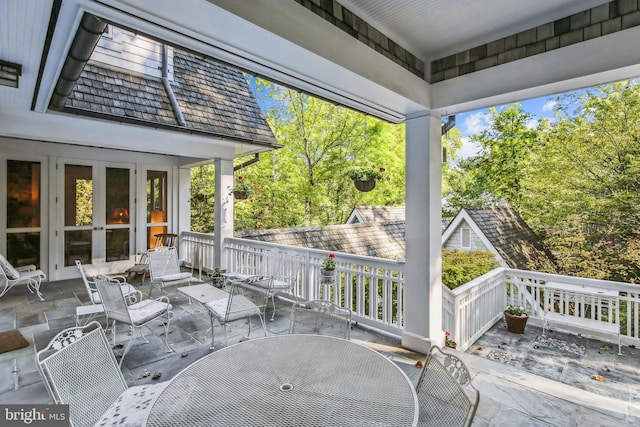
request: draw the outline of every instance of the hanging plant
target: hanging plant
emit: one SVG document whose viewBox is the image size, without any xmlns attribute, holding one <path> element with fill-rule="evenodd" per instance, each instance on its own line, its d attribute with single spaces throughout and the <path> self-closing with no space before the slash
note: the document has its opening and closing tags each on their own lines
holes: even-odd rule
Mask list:
<svg viewBox="0 0 640 427">
<path fill-rule="evenodd" d="M 377 181 L 382 180 L 383 176 L 383 172 L 385 172 L 385 168 L 381 167 L 376 167 L 374 164 L 369 167 L 365 166 L 354 167 L 347 170 L 346 175 L 353 180 L 356 187 L 359 191 L 366 192 L 370 191 L 374 189 Z"/>
<path fill-rule="evenodd" d="M 235 199 L 243 200 L 248 198 L 253 193 L 251 188 L 248 184 L 243 178 L 243 176 L 238 176 L 235 181 L 233 191 Z"/>
</svg>

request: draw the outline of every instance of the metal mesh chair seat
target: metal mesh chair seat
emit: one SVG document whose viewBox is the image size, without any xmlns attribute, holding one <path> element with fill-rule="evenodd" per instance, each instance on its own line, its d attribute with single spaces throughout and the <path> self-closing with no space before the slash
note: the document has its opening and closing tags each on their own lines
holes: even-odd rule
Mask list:
<svg viewBox="0 0 640 427">
<path fill-rule="evenodd" d="M 229 293 L 227 297 L 209 302 L 204 305 L 210 313 L 212 336 L 211 347 L 212 351 L 214 347 L 214 321 L 217 321 L 224 330 L 225 340 L 225 344 L 227 344 L 227 332 L 226 325 L 230 322 L 242 319 L 248 319 L 249 335 L 251 331 L 251 323 L 250 318 L 254 316 L 258 316 L 265 335 L 267 337 L 263 314 L 264 304 L 259 305 L 244 295 L 234 293 L 234 287 L 233 283 L 229 287 Z"/>
<path fill-rule="evenodd" d="M 432 346 L 424 364 L 423 370 L 416 386 L 419 404 L 419 415 L 418 426 L 446 427 L 451 426 L 470 426 L 474 417 L 479 401 L 479 393 L 471 383 L 469 372 L 463 362 L 457 357 L 449 353 L 445 353 L 438 346 Z"/>
<path fill-rule="evenodd" d="M 118 282 L 102 275 L 95 276 L 95 283 L 102 299 L 105 313 L 108 319 L 113 322 L 112 330 L 114 343 L 115 345 L 115 321 L 129 325 L 131 330 L 131 337 L 126 346 L 121 357 L 120 364 L 121 365 L 135 338 L 135 330 L 138 329 L 145 342 L 149 343 L 142 331 L 142 327 L 153 321 L 159 322 L 165 328 L 164 342 L 169 353 L 173 351 L 167 341 L 169 324 L 173 314 L 168 298 L 164 296 L 159 298 L 142 300 L 130 306 L 126 303 L 125 298 L 122 293 Z"/>
<path fill-rule="evenodd" d="M 104 425 L 142 425 L 146 416 L 157 396 L 163 390 L 166 383 L 128 388 L 125 380 L 112 352 L 103 330 L 98 322 L 94 321 L 85 326 L 66 329 L 55 336 L 45 348 L 36 353 L 36 363 L 50 397 L 55 404 L 68 404 L 70 413 L 70 425 L 76 427 L 92 426 L 99 421 Z"/>
<path fill-rule="evenodd" d="M 333 336 L 350 340 L 351 320 L 352 313 L 349 309 L 340 307 L 330 301 L 324 300 L 315 300 L 304 303 L 294 304 L 291 310 L 289 334 L 312 334 Z"/>
</svg>

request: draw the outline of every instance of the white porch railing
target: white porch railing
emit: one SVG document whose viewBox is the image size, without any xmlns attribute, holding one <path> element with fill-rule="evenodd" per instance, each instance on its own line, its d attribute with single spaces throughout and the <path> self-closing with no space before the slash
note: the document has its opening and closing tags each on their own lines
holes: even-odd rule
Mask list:
<svg viewBox="0 0 640 427">
<path fill-rule="evenodd" d="M 606 316 L 595 315 L 603 312 L 599 301 L 595 299 L 590 302 L 583 302 L 582 309 L 569 314 L 575 317 L 600 322 L 615 323 L 615 316 L 619 316 L 620 332 L 623 342 L 638 344 L 640 340 L 639 322 L 640 302 L 640 286 L 633 284 L 550 274 L 519 270 L 501 268 L 492 271 L 454 290 L 443 289 L 443 327 L 449 331 L 461 350 L 465 350 L 497 321 L 502 318 L 502 312 L 508 303 L 525 307 L 533 324 L 543 325 L 544 287 L 547 282 L 559 282 L 617 291 L 619 295 L 619 309 L 616 313 L 607 308 L 608 312 Z M 617 341 L 617 336 L 611 335 L 611 341 Z"/>
<path fill-rule="evenodd" d="M 522 305 L 529 313 L 531 323 L 541 325 L 543 320 L 544 290 L 545 283 L 553 281 L 613 290 L 619 292 L 619 310 L 591 320 L 606 322 L 614 322 L 614 316 L 619 316 L 620 332 L 623 342 L 640 345 L 640 285 L 557 275 L 529 271 L 498 268 L 454 290 L 443 287 L 443 329 L 449 331 L 461 350 L 465 350 L 500 319 L 507 304 Z M 385 259 L 334 252 L 337 269 L 335 284 L 330 287 L 329 298 L 335 303 L 352 309 L 354 321 L 396 334 L 401 334 L 404 328 L 404 263 Z M 280 245 L 245 239 L 229 238 L 224 241 L 224 267 L 229 271 L 246 272 L 259 271 L 271 249 L 278 248 L 297 253 L 304 258 L 302 272 L 298 287 L 295 291 L 296 296 L 305 299 L 320 298 L 322 286 L 320 278 L 321 261 L 331 252 L 320 250 Z M 214 250 L 213 235 L 193 232 L 182 232 L 180 242 L 180 257 L 197 270 L 201 265 L 203 273 L 214 269 Z M 601 312 L 601 307 L 595 302 L 572 314 L 578 317 Z M 611 341 L 617 341 L 617 337 L 611 336 Z"/>
<path fill-rule="evenodd" d="M 354 321 L 373 326 L 379 329 L 398 334 L 403 331 L 404 295 L 404 263 L 396 261 L 337 252 L 333 252 L 335 256 L 336 269 L 335 284 L 329 287 L 329 299 L 339 305 L 351 308 Z M 245 272 L 260 271 L 260 266 L 264 265 L 265 259 L 271 249 L 282 248 L 300 255 L 304 260 L 299 284 L 295 292 L 296 296 L 307 300 L 319 298 L 321 294 L 320 270 L 322 261 L 331 252 L 313 249 L 279 245 L 246 239 L 228 238 L 225 242 L 225 258 L 227 262 L 225 268 L 230 271 Z"/>
</svg>

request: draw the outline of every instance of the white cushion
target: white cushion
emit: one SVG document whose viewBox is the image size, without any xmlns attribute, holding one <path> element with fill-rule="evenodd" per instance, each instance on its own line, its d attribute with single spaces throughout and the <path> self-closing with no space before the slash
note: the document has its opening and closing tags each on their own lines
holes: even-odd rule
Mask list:
<svg viewBox="0 0 640 427">
<path fill-rule="evenodd" d="M 193 278 L 191 274 L 187 272 L 182 272 L 184 273 L 179 273 L 161 276 L 159 279 L 164 282 L 167 282 L 180 280 L 191 279 Z"/>
<path fill-rule="evenodd" d="M 20 274 L 8 261 L 1 253 L 0 255 L 0 266 L 3 270 L 8 278 L 12 280 L 15 280 L 20 278 Z"/>
<path fill-rule="evenodd" d="M 259 308 L 251 300 L 244 296 L 239 294 L 233 296 L 230 312 L 228 317 L 226 320 L 228 322 L 247 317 L 260 314 Z M 228 302 L 228 297 L 221 299 L 212 301 L 206 304 L 207 309 L 208 309 L 213 317 L 221 321 L 225 321 L 225 319 Z"/>
<path fill-rule="evenodd" d="M 143 426 L 149 412 L 155 401 L 159 395 L 165 388 L 168 382 L 157 383 L 138 386 L 129 388 L 121 394 L 118 398 L 107 410 L 103 415 L 99 421 L 94 424 L 94 427 L 119 426 Z"/>
<path fill-rule="evenodd" d="M 140 325 L 167 312 L 172 307 L 165 302 L 154 300 L 145 300 L 129 306 L 129 311 L 132 322 L 136 325 Z"/>
</svg>

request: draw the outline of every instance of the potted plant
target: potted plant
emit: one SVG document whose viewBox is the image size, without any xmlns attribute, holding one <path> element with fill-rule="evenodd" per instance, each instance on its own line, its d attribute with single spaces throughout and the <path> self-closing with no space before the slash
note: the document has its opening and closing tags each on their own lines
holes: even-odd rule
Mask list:
<svg viewBox="0 0 640 427">
<path fill-rule="evenodd" d="M 347 170 L 346 175 L 353 180 L 356 187 L 359 191 L 366 192 L 370 191 L 375 188 L 376 182 L 383 178 L 383 172 L 385 172 L 385 168 L 381 167 L 376 167 L 374 164 L 369 167 L 365 166 L 354 167 Z"/>
<path fill-rule="evenodd" d="M 252 193 L 251 189 L 247 183 L 243 178 L 243 176 L 238 176 L 235 182 L 233 190 L 234 198 L 241 200 L 247 199 Z"/>
<path fill-rule="evenodd" d="M 224 284 L 224 278 L 223 274 L 227 272 L 227 270 L 216 267 L 215 267 L 212 272 L 211 271 L 210 277 L 212 277 L 212 284 L 218 288 L 222 288 Z"/>
<path fill-rule="evenodd" d="M 322 261 L 320 270 L 321 276 L 321 283 L 333 282 L 334 277 L 336 268 L 335 259 L 335 254 L 331 253 Z"/>
<path fill-rule="evenodd" d="M 507 330 L 510 332 L 520 334 L 524 334 L 525 327 L 528 319 L 528 315 L 523 306 L 508 305 L 504 311 L 504 315 L 507 326 Z"/>
<path fill-rule="evenodd" d="M 457 348 L 457 344 L 454 340 L 450 338 L 450 334 L 447 330 L 445 333 L 445 346 L 448 347 L 455 349 Z"/>
</svg>

